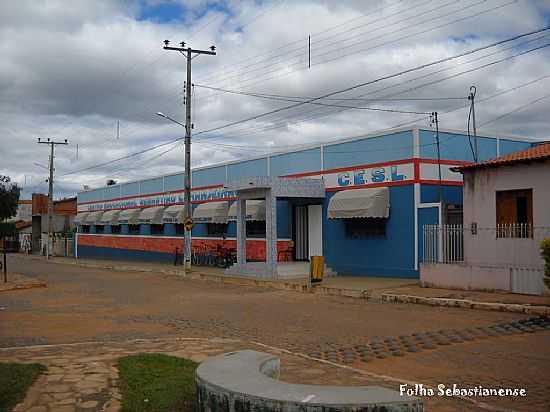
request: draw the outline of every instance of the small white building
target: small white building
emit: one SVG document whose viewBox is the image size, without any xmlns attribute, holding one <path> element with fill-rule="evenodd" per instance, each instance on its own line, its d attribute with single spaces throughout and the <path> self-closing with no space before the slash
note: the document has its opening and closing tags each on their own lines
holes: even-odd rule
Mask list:
<svg viewBox="0 0 550 412">
<path fill-rule="evenodd" d="M 521 293 L 540 294 L 547 292 L 543 280 L 544 262 L 540 254 L 540 242 L 550 236 L 550 142 L 545 142 L 524 150 L 490 160 L 454 168 L 454 170 L 463 174 L 463 225 L 428 226 L 424 228 L 425 255 L 421 267 L 421 282 L 427 286 L 464 289 L 501 290 Z"/>
</svg>

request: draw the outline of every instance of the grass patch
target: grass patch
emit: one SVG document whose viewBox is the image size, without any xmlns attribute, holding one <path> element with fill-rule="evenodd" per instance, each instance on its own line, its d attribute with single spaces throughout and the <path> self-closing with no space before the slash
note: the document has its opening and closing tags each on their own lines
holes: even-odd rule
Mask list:
<svg viewBox="0 0 550 412">
<path fill-rule="evenodd" d="M 40 364 L 36 364 L 0 363 L 0 412 L 9 412 L 19 403 L 24 400 L 25 395 L 28 389 L 42 372 L 46 371 L 46 367 Z"/>
<path fill-rule="evenodd" d="M 118 359 L 119 377 L 119 382 L 122 398 L 121 412 L 152 412 L 193 411 L 195 402 L 195 384 L 194 375 L 198 364 L 189 360 L 161 354 L 139 354 Z"/>
</svg>

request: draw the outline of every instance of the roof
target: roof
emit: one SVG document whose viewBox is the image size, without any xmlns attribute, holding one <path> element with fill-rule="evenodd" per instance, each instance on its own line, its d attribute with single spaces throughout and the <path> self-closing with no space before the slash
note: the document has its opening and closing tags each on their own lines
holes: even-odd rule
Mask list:
<svg viewBox="0 0 550 412">
<path fill-rule="evenodd" d="M 451 170 L 461 172 L 476 169 L 509 165 L 514 165 L 520 163 L 527 163 L 537 161 L 550 160 L 550 140 L 536 145 L 528 149 L 510 153 L 506 155 L 480 162 L 466 165 L 454 168 Z"/>
<path fill-rule="evenodd" d="M 32 222 L 30 221 L 26 221 L 20 220 L 22 221 L 18 221 L 14 224 L 16 224 L 16 230 L 18 230 L 18 231 L 26 228 L 32 226 Z"/>
</svg>

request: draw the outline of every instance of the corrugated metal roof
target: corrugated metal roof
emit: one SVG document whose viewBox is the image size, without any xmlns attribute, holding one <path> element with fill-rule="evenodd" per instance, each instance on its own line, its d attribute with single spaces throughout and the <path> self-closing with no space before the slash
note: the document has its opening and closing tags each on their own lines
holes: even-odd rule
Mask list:
<svg viewBox="0 0 550 412">
<path fill-rule="evenodd" d="M 525 150 L 510 153 L 506 155 L 480 162 L 453 168 L 453 170 L 463 172 L 461 171 L 490 167 L 494 167 L 506 165 L 510 165 L 535 161 L 550 159 L 550 141 L 544 142 Z"/>
</svg>

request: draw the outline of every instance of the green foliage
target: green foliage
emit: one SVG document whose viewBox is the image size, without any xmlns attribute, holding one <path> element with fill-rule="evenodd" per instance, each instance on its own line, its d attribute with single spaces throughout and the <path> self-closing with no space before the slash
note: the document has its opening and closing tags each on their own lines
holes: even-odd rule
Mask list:
<svg viewBox="0 0 550 412">
<path fill-rule="evenodd" d="M 545 261 L 545 276 L 544 280 L 548 288 L 549 287 L 550 289 L 550 238 L 546 238 L 541 242 L 540 247 L 541 254 L 542 256 Z"/>
<path fill-rule="evenodd" d="M 119 383 L 122 396 L 121 412 L 158 412 L 179 411 L 190 412 L 194 410 L 195 386 L 194 375 L 198 364 L 190 360 L 159 354 L 139 354 L 118 359 L 119 375 L 120 379 Z"/>
<path fill-rule="evenodd" d="M 40 364 L 28 364 L 6 363 L 0 363 L 0 412 L 9 412 L 19 403 L 23 400 L 28 389 L 33 383 L 39 375 L 45 371 L 46 367 Z"/>
<path fill-rule="evenodd" d="M 11 184 L 10 178 L 6 176 L 2 176 L 2 179 L 0 179 L 0 222 L 4 220 L 8 219 L 16 215 L 17 211 L 20 194 L 21 189 L 15 184 Z"/>
</svg>

